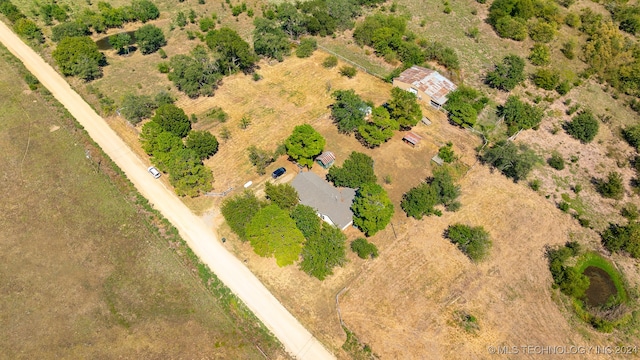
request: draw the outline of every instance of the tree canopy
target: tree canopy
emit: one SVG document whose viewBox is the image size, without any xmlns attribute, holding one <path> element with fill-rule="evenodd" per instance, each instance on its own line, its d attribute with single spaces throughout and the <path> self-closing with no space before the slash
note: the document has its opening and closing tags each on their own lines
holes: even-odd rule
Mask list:
<svg viewBox="0 0 640 360">
<path fill-rule="evenodd" d="M 109 37 L 109 42 L 112 47 L 117 50 L 118 54 L 122 54 L 125 53 L 125 47 L 128 54 L 129 45 L 131 41 L 131 36 L 126 33 L 119 33 Z"/>
<path fill-rule="evenodd" d="M 246 190 L 244 193 L 225 200 L 221 207 L 221 212 L 230 228 L 235 232 L 242 241 L 246 241 L 247 237 L 245 231 L 246 226 L 260 209 L 267 205 L 262 202 L 250 191 Z"/>
<path fill-rule="evenodd" d="M 516 55 L 506 55 L 503 59 L 501 64 L 497 64 L 494 70 L 487 73 L 486 77 L 486 81 L 489 86 L 506 91 L 510 91 L 512 90 L 525 79 L 524 71 L 525 63 L 523 59 Z"/>
<path fill-rule="evenodd" d="M 306 239 L 310 238 L 314 236 L 318 235 L 321 229 L 322 221 L 315 211 L 312 207 L 306 205 L 298 204 L 293 209 L 290 213 L 291 218 L 295 221 L 297 227 L 303 234 Z"/>
<path fill-rule="evenodd" d="M 257 58 L 249 44 L 240 37 L 237 32 L 227 27 L 223 27 L 218 30 L 212 30 L 207 33 L 206 40 L 207 46 L 216 53 L 217 57 L 216 63 L 221 72 L 226 75 L 235 73 L 239 71 L 250 72 L 253 68 Z"/>
<path fill-rule="evenodd" d="M 446 232 L 446 237 L 474 262 L 478 262 L 482 260 L 487 256 L 492 244 L 489 235 L 483 227 L 479 226 L 474 227 L 458 223 L 449 226 Z"/>
<path fill-rule="evenodd" d="M 276 205 L 268 205 L 257 212 L 252 218 L 246 227 L 246 235 L 252 246 L 257 254 L 263 257 L 275 256 L 277 265 L 281 267 L 292 264 L 299 258 L 305 238 L 298 228 L 293 220 L 289 216 L 287 212 L 281 209 Z"/>
<path fill-rule="evenodd" d="M 155 52 L 167 43 L 164 35 L 161 29 L 156 26 L 151 24 L 143 25 L 143 26 L 136 30 L 135 35 L 136 41 L 139 47 L 142 54 L 150 54 Z"/>
<path fill-rule="evenodd" d="M 422 117 L 422 112 L 418 103 L 416 95 L 410 92 L 404 90 L 394 86 L 391 91 L 391 98 L 388 103 L 388 107 L 390 118 L 398 122 L 401 128 L 405 129 L 409 129 L 417 124 Z"/>
<path fill-rule="evenodd" d="M 287 150 L 287 154 L 294 160 L 303 166 L 311 167 L 313 164 L 314 158 L 323 151 L 325 144 L 325 140 L 310 124 L 303 124 L 295 127 L 291 136 L 285 140 L 285 145 Z"/>
<path fill-rule="evenodd" d="M 599 129 L 599 123 L 598 121 L 589 110 L 583 110 L 577 115 L 569 122 L 564 126 L 568 134 L 584 143 L 588 143 L 592 141 L 598 133 Z"/>
<path fill-rule="evenodd" d="M 397 121 L 390 118 L 390 114 L 384 106 L 373 108 L 370 121 L 358 127 L 358 135 L 361 140 L 367 147 L 374 148 L 388 141 L 393 135 L 395 130 L 398 130 L 400 126 Z"/>
<path fill-rule="evenodd" d="M 441 211 L 434 208 L 437 205 L 445 205 L 445 207 L 455 209 L 460 206 L 456 201 L 460 193 L 460 187 L 454 183 L 453 178 L 447 168 L 441 168 L 434 172 L 433 176 L 424 182 L 405 193 L 401 202 L 401 207 L 407 215 L 420 220 L 423 216 L 435 214 L 440 215 Z"/>
<path fill-rule="evenodd" d="M 353 252 L 357 253 L 358 257 L 362 259 L 370 258 L 374 258 L 378 257 L 378 250 L 374 243 L 369 242 L 364 238 L 359 238 L 351 242 L 350 246 Z"/>
<path fill-rule="evenodd" d="M 182 54 L 177 55 L 171 58 L 170 65 L 172 71 L 168 74 L 168 78 L 175 84 L 177 88 L 191 98 L 195 98 L 199 96 L 211 96 L 217 88 L 222 78 L 221 74 L 218 70 L 218 66 L 211 59 L 205 48 L 201 46 L 196 46 L 192 51 L 191 56 Z"/>
<path fill-rule="evenodd" d="M 333 268 L 337 266 L 342 266 L 346 261 L 346 256 L 345 247 L 346 237 L 342 231 L 336 227 L 323 222 L 320 231 L 307 239 L 302 250 L 302 260 L 300 263 L 300 267 L 304 272 L 321 280 L 323 280 L 328 276 L 333 274 Z"/>
<path fill-rule="evenodd" d="M 200 160 L 206 159 L 215 154 L 218 150 L 218 146 L 219 144 L 215 136 L 208 131 L 190 131 L 186 139 L 186 147 L 194 151 L 197 155 Z"/>
<path fill-rule="evenodd" d="M 540 160 L 533 150 L 529 149 L 525 144 L 519 146 L 509 141 L 501 141 L 486 150 L 482 156 L 482 160 L 486 163 L 501 171 L 506 176 L 511 178 L 516 182 L 520 180 L 525 179 L 528 174 L 536 163 L 540 162 Z"/>
<path fill-rule="evenodd" d="M 123 96 L 121 104 L 120 114 L 126 118 L 131 123 L 135 125 L 144 119 L 149 118 L 157 107 L 156 103 L 149 95 L 136 95 L 132 93 L 127 93 Z"/>
<path fill-rule="evenodd" d="M 354 90 L 336 90 L 332 95 L 336 100 L 331 107 L 332 117 L 338 128 L 341 133 L 352 133 L 360 126 L 365 124 L 365 115 L 369 105 L 356 94 Z"/>
<path fill-rule="evenodd" d="M 365 154 L 353 151 L 344 162 L 342 167 L 334 166 L 330 168 L 326 179 L 333 182 L 335 186 L 343 187 L 356 188 L 360 187 L 363 183 L 375 183 L 377 179 L 373 167 L 374 162 L 372 158 Z"/>
<path fill-rule="evenodd" d="M 286 33 L 281 29 L 275 21 L 263 18 L 256 18 L 254 21 L 254 49 L 256 54 L 283 61 L 285 56 L 289 55 L 291 51 L 289 38 L 288 38 Z"/>
<path fill-rule="evenodd" d="M 543 117 L 543 110 L 537 107 L 521 101 L 519 97 L 511 95 L 508 98 L 506 102 L 499 110 L 499 115 L 504 117 L 504 120 L 508 128 L 507 133 L 511 135 L 515 134 L 517 131 L 527 129 L 537 129 Z"/>
<path fill-rule="evenodd" d="M 484 107 L 489 99 L 485 97 L 477 90 L 468 86 L 461 85 L 447 96 L 448 100 L 444 105 L 444 107 L 449 113 L 449 120 L 458 125 L 465 127 L 474 125 L 477 119 L 478 114 Z"/>
<path fill-rule="evenodd" d="M 168 131 L 176 135 L 181 138 L 185 137 L 191 129 L 191 123 L 188 117 L 182 109 L 172 104 L 167 104 L 158 108 L 152 120 L 162 127 L 166 131 Z"/>
<path fill-rule="evenodd" d="M 291 185 L 287 183 L 279 184 L 275 184 L 275 185 L 268 181 L 265 185 L 265 192 L 266 196 L 271 202 L 279 207 L 284 210 L 290 211 L 298 204 L 299 198 L 297 191 Z"/>
<path fill-rule="evenodd" d="M 634 258 L 640 258 L 640 223 L 633 221 L 626 226 L 614 224 L 610 224 L 608 228 L 601 234 L 603 244 L 610 252 L 619 252 L 624 251 Z"/>
<path fill-rule="evenodd" d="M 353 223 L 359 229 L 364 232 L 366 236 L 371 236 L 386 227 L 394 213 L 394 208 L 386 192 L 380 185 L 373 183 L 364 183 L 357 191 L 351 208 L 354 214 Z"/>
<path fill-rule="evenodd" d="M 61 40 L 52 55 L 63 74 L 67 76 L 78 76 L 84 80 L 88 81 L 102 76 L 102 71 L 100 66 L 105 64 L 105 56 L 99 51 L 97 46 L 93 40 L 86 36 L 82 37 L 67 37 Z"/>
</svg>

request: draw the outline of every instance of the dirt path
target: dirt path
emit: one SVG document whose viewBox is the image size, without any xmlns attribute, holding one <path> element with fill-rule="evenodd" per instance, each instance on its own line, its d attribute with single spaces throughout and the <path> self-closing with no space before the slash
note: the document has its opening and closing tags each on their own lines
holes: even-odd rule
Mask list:
<svg viewBox="0 0 640 360">
<path fill-rule="evenodd" d="M 246 267 L 223 247 L 212 230 L 199 218 L 192 213 L 177 197 L 172 190 L 165 187 L 162 182 L 156 180 L 146 171 L 147 165 L 130 150 L 122 140 L 107 124 L 69 85 L 63 78 L 36 53 L 19 39 L 4 23 L 0 21 L 0 40 L 39 80 L 78 121 L 93 139 L 103 150 L 122 170 L 136 187 L 179 231 L 181 235 L 192 249 L 212 270 L 249 308 L 270 330 L 281 342 L 289 353 L 299 359 L 329 359 L 334 358 L 282 305 Z"/>
</svg>

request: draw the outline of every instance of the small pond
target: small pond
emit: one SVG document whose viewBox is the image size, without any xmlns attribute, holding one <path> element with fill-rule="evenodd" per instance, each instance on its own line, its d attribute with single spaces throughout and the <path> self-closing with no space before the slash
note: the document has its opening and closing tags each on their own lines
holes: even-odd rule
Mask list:
<svg viewBox="0 0 640 360">
<path fill-rule="evenodd" d="M 597 307 L 605 304 L 611 296 L 617 295 L 617 290 L 614 283 L 608 273 L 599 267 L 589 266 L 584 270 L 583 274 L 589 278 L 590 282 L 589 288 L 586 291 L 585 296 L 585 300 L 588 305 Z"/>
<path fill-rule="evenodd" d="M 106 36 L 96 41 L 96 45 L 98 46 L 98 49 L 103 51 L 112 49 L 112 47 L 110 43 L 109 42 L 109 37 L 116 34 L 111 34 L 113 35 Z M 124 33 L 128 34 L 131 38 L 130 45 L 134 44 L 135 42 L 135 31 L 128 31 Z"/>
</svg>

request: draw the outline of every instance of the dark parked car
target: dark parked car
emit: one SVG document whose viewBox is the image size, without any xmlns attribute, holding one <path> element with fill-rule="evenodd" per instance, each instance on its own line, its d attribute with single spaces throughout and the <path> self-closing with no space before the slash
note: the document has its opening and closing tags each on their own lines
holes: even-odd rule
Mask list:
<svg viewBox="0 0 640 360">
<path fill-rule="evenodd" d="M 286 169 L 283 167 L 281 167 L 277 169 L 272 173 L 272 178 L 276 179 L 277 178 L 281 176 L 285 173 L 286 173 Z"/>
</svg>

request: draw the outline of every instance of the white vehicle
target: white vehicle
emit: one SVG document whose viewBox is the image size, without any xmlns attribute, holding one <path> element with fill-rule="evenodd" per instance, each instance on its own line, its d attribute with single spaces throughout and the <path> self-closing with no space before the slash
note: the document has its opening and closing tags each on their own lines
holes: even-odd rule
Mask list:
<svg viewBox="0 0 640 360">
<path fill-rule="evenodd" d="M 151 166 L 148 168 L 148 172 L 156 179 L 158 179 L 160 176 L 161 178 L 161 174 L 158 170 L 158 169 L 153 166 Z"/>
</svg>

